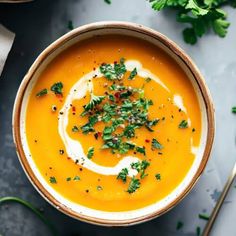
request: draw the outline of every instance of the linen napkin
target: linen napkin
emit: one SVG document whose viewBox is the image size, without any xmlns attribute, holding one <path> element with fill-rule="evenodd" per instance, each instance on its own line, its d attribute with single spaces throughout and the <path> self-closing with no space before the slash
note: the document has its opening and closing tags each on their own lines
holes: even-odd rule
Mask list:
<svg viewBox="0 0 236 236">
<path fill-rule="evenodd" d="M 3 68 L 9 52 L 12 46 L 15 36 L 15 34 L 10 31 L 4 27 L 4 26 L 0 24 L 0 75 L 1 75 Z"/>
</svg>

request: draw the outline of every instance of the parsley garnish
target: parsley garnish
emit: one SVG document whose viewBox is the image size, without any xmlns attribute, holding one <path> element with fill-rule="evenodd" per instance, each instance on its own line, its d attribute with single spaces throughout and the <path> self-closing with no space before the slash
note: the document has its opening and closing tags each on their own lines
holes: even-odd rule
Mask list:
<svg viewBox="0 0 236 236">
<path fill-rule="evenodd" d="M 104 76 L 106 78 L 109 80 L 117 80 L 121 79 L 125 72 L 126 72 L 126 68 L 124 62 L 125 61 L 124 58 L 121 58 L 120 61 L 120 63 L 114 63 L 114 66 L 110 65 L 112 64 L 103 63 L 100 67 L 100 71 Z"/>
<path fill-rule="evenodd" d="M 199 219 L 207 220 L 208 221 L 209 220 L 209 216 L 208 216 L 204 214 L 200 214 L 198 215 Z"/>
<path fill-rule="evenodd" d="M 154 137 L 152 140 L 152 148 L 159 149 L 163 149 L 163 147 Z"/>
<path fill-rule="evenodd" d="M 181 129 L 188 128 L 188 122 L 186 120 L 182 120 L 179 125 L 178 127 Z"/>
<path fill-rule="evenodd" d="M 49 181 L 50 179 L 50 183 L 55 184 L 57 183 L 57 181 L 55 177 L 50 177 Z"/>
<path fill-rule="evenodd" d="M 48 90 L 46 88 L 42 90 L 36 94 L 36 97 L 41 97 L 47 94 L 48 92 Z"/>
<path fill-rule="evenodd" d="M 157 180 L 161 180 L 161 176 L 158 172 L 155 176 L 155 177 Z"/>
<path fill-rule="evenodd" d="M 104 0 L 105 3 L 110 4 L 111 4 L 111 0 Z"/>
<path fill-rule="evenodd" d="M 94 153 L 94 147 L 89 147 L 87 155 L 88 159 L 91 159 L 93 157 Z"/>
<path fill-rule="evenodd" d="M 196 228 L 196 232 L 197 236 L 200 236 L 201 234 L 201 228 L 199 226 Z"/>
<path fill-rule="evenodd" d="M 76 176 L 72 179 L 75 181 L 81 180 L 79 176 Z"/>
<path fill-rule="evenodd" d="M 91 97 L 90 102 L 86 105 L 84 107 L 84 112 L 80 115 L 82 116 L 86 115 L 88 111 L 92 110 L 94 109 L 96 105 L 98 105 L 104 100 L 105 96 L 97 96 L 92 93 L 91 92 Z"/>
<path fill-rule="evenodd" d="M 54 83 L 51 87 L 51 92 L 52 90 L 55 94 L 59 94 L 62 95 L 63 84 L 60 82 L 56 82 L 58 83 Z"/>
<path fill-rule="evenodd" d="M 68 23 L 68 28 L 69 30 L 73 30 L 74 28 L 74 26 L 72 20 L 69 20 Z"/>
<path fill-rule="evenodd" d="M 149 0 L 154 10 L 159 11 L 165 8 L 171 8 L 177 10 L 177 21 L 184 24 L 189 24 L 189 26 L 183 30 L 183 36 L 186 43 L 193 44 L 197 43 L 197 39 L 201 37 L 208 32 L 211 27 L 217 35 L 221 37 L 225 37 L 227 33 L 227 29 L 230 24 L 226 19 L 228 14 L 221 8 L 224 4 L 231 5 L 235 7 L 235 1 L 222 1 L 214 0 L 210 1 L 190 0 L 183 1 L 175 0 L 170 1 L 164 0 Z"/>
<path fill-rule="evenodd" d="M 126 182 L 128 173 L 128 169 L 127 168 L 123 168 L 119 173 L 117 177 L 117 179 L 121 179 L 123 182 L 124 184 Z"/>
<path fill-rule="evenodd" d="M 67 177 L 66 180 L 67 181 L 71 181 L 71 177 Z"/>
<path fill-rule="evenodd" d="M 232 113 L 236 114 L 236 107 L 232 107 Z"/>
<path fill-rule="evenodd" d="M 145 173 L 146 168 L 150 165 L 150 162 L 149 162 L 145 160 L 141 161 L 143 162 L 139 162 L 131 163 L 131 168 L 137 170 L 138 173 L 140 173 L 140 178 L 142 179 L 148 175 Z"/>
<path fill-rule="evenodd" d="M 147 83 L 151 81 L 152 79 L 149 77 L 148 76 L 145 80 Z"/>
<path fill-rule="evenodd" d="M 131 72 L 128 78 L 128 80 L 133 80 L 134 78 L 137 74 L 137 70 L 135 67 Z"/>
<path fill-rule="evenodd" d="M 137 146 L 136 149 L 136 151 L 144 155 L 145 157 L 146 154 L 145 147 L 141 147 Z"/>
<path fill-rule="evenodd" d="M 135 178 L 136 177 L 132 177 L 130 182 L 129 185 L 127 192 L 131 194 L 132 193 L 134 193 L 139 187 L 140 189 L 140 180 Z"/>
<path fill-rule="evenodd" d="M 184 223 L 180 221 L 178 221 L 176 226 L 176 230 L 177 230 L 181 229 L 184 225 Z"/>
<path fill-rule="evenodd" d="M 78 132 L 79 130 L 80 129 L 76 126 L 73 126 L 72 128 L 72 132 Z"/>
</svg>

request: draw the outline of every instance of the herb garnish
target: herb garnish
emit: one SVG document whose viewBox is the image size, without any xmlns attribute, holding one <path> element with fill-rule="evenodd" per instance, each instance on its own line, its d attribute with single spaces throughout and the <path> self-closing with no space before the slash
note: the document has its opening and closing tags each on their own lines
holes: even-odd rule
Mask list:
<svg viewBox="0 0 236 236">
<path fill-rule="evenodd" d="M 74 26 L 72 20 L 69 20 L 68 22 L 68 26 L 67 26 L 69 30 L 73 30 L 74 28 Z"/>
<path fill-rule="evenodd" d="M 132 177 L 130 182 L 129 185 L 127 192 L 130 193 L 134 193 L 139 187 L 140 189 L 140 180 L 135 178 L 136 177 Z"/>
<path fill-rule="evenodd" d="M 155 176 L 155 177 L 157 180 L 161 180 L 161 176 L 158 172 Z"/>
<path fill-rule="evenodd" d="M 158 123 L 159 119 L 149 120 L 148 115 L 149 107 L 153 105 L 153 101 L 145 98 L 143 89 L 126 86 L 119 83 L 127 71 L 124 63 L 125 59 L 121 58 L 119 63 L 115 61 L 114 65 L 104 63 L 100 66 L 100 70 L 103 76 L 114 83 L 108 87 L 109 93 L 107 91 L 106 96 L 99 96 L 95 95 L 91 91 L 91 98 L 89 103 L 84 106 L 84 110 L 81 115 L 88 118 L 88 122 L 80 127 L 80 128 L 84 134 L 88 134 L 92 132 L 96 132 L 94 125 L 98 122 L 102 122 L 106 125 L 102 133 L 103 144 L 102 149 L 110 149 L 112 153 L 116 153 L 125 154 L 131 150 L 134 150 L 146 156 L 145 147 L 139 147 L 134 143 L 129 140 L 135 137 L 136 130 L 145 127 L 151 132 L 153 131 L 153 127 Z M 138 74 L 135 67 L 131 72 L 128 78 L 132 79 Z M 122 126 L 122 132 L 118 131 Z"/>
<path fill-rule="evenodd" d="M 204 214 L 200 214 L 198 215 L 199 219 L 207 220 L 208 221 L 209 220 L 209 216 L 208 216 Z"/>
<path fill-rule="evenodd" d="M 58 83 L 54 83 L 51 87 L 52 88 L 50 88 L 52 92 L 54 92 L 57 96 L 57 94 L 62 95 L 62 92 L 63 86 L 62 82 L 56 82 Z"/>
<path fill-rule="evenodd" d="M 49 181 L 50 179 L 50 183 L 55 184 L 57 183 L 57 181 L 55 177 L 50 177 Z"/>
<path fill-rule="evenodd" d="M 72 128 L 72 132 L 78 132 L 79 130 L 80 129 L 76 126 L 73 126 Z"/>
<path fill-rule="evenodd" d="M 94 153 L 94 147 L 89 147 L 87 155 L 88 159 L 91 159 L 93 157 Z"/>
<path fill-rule="evenodd" d="M 152 148 L 157 149 L 162 149 L 163 147 L 154 137 L 152 140 Z"/>
<path fill-rule="evenodd" d="M 196 232 L 197 236 L 200 236 L 201 234 L 201 228 L 199 226 L 196 228 Z"/>
<path fill-rule="evenodd" d="M 36 97 L 41 97 L 47 94 L 48 92 L 48 90 L 46 88 L 42 90 L 36 94 Z"/>
<path fill-rule="evenodd" d="M 188 122 L 186 120 L 182 120 L 179 125 L 178 127 L 181 129 L 188 128 Z"/>
<path fill-rule="evenodd" d="M 138 173 L 140 173 L 140 178 L 142 179 L 148 175 L 145 173 L 146 168 L 150 165 L 150 162 L 149 162 L 145 160 L 141 161 L 143 162 L 136 162 L 131 164 L 131 168 L 137 170 Z"/>
<path fill-rule="evenodd" d="M 177 230 L 181 229 L 184 225 L 185 224 L 181 221 L 178 221 L 176 226 L 176 230 Z"/>
<path fill-rule="evenodd" d="M 72 179 L 75 181 L 81 180 L 79 176 L 76 176 Z"/>
<path fill-rule="evenodd" d="M 133 80 L 134 78 L 137 74 L 137 70 L 135 67 L 131 72 L 128 78 L 128 80 Z"/>
<path fill-rule="evenodd" d="M 110 4 L 111 4 L 111 0 L 104 0 L 105 3 Z"/>
<path fill-rule="evenodd" d="M 128 169 L 127 168 L 123 168 L 119 173 L 117 177 L 117 179 L 121 179 L 123 182 L 124 184 L 126 182 L 128 173 Z"/>
<path fill-rule="evenodd" d="M 177 18 L 176 18 L 178 22 L 186 24 L 187 23 L 190 27 L 185 28 L 183 31 L 183 36 L 186 43 L 193 44 L 197 43 L 197 39 L 201 37 L 208 32 L 211 27 L 216 34 L 221 37 L 225 37 L 227 33 L 227 29 L 230 24 L 226 19 L 228 14 L 221 8 L 224 5 L 230 5 L 234 7 L 236 6 L 235 1 L 227 0 L 214 0 L 210 1 L 190 0 L 183 1 L 175 0 L 171 1 L 163 0 L 148 0 L 151 2 L 153 10 L 159 11 L 165 8 L 169 8 L 177 10 Z"/>
<path fill-rule="evenodd" d="M 232 113 L 236 114 L 236 107 L 232 107 Z"/>
</svg>

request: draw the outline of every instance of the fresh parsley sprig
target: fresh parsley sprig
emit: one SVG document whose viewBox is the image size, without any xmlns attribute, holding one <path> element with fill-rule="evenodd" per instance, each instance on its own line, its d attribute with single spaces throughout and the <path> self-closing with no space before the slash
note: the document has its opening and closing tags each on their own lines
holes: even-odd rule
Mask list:
<svg viewBox="0 0 236 236">
<path fill-rule="evenodd" d="M 148 0 L 151 4 L 153 9 L 157 11 L 161 11 L 163 9 L 168 8 L 175 9 L 177 13 L 177 21 L 181 23 L 188 24 L 189 26 L 183 30 L 183 37 L 186 43 L 192 44 L 192 45 L 196 43 L 198 39 L 208 32 L 211 28 L 219 37 L 225 37 L 227 33 L 227 30 L 230 24 L 227 20 L 227 14 L 221 7 L 224 5 L 231 5 L 232 7 L 236 7 L 236 1 L 234 0 L 199 0 Z"/>
</svg>

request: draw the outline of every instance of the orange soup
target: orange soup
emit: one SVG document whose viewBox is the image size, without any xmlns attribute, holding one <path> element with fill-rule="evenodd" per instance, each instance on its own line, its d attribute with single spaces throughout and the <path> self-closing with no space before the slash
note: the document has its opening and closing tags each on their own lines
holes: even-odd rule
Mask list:
<svg viewBox="0 0 236 236">
<path fill-rule="evenodd" d="M 201 134 L 201 115 L 198 100 L 194 90 L 185 73 L 173 59 L 157 47 L 139 39 L 115 35 L 108 35 L 86 40 L 67 49 L 54 59 L 40 75 L 31 93 L 27 107 L 26 118 L 26 135 L 32 157 L 41 174 L 45 179 L 60 195 L 73 202 L 94 209 L 105 211 L 124 211 L 138 209 L 159 201 L 171 193 L 182 181 L 190 169 L 195 157 L 192 149 L 199 146 Z"/>
</svg>

